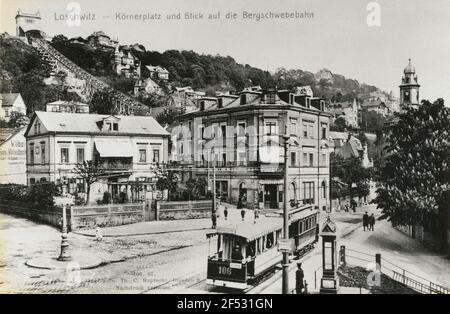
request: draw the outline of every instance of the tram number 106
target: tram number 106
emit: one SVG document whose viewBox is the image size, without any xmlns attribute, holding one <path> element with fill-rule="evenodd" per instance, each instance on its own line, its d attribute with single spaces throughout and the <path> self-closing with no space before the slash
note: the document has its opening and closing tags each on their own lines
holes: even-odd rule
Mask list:
<svg viewBox="0 0 450 314">
<path fill-rule="evenodd" d="M 231 275 L 231 268 L 228 266 L 220 266 L 218 267 L 219 275 Z"/>
</svg>

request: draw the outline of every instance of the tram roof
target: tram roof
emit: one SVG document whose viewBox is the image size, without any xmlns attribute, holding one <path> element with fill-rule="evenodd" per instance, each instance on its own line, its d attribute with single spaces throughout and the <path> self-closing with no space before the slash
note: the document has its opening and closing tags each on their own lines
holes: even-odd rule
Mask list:
<svg viewBox="0 0 450 314">
<path fill-rule="evenodd" d="M 283 227 L 282 211 L 277 211 L 271 216 L 262 216 L 257 219 L 256 223 L 249 221 L 234 223 L 216 227 L 218 228 L 206 234 L 207 238 L 220 234 L 225 234 L 237 236 L 245 239 L 249 242 L 260 237 Z M 309 205 L 290 211 L 289 216 L 290 216 L 289 220 L 290 222 L 302 219 L 316 213 L 318 211 L 313 206 Z"/>
<path fill-rule="evenodd" d="M 253 221 L 245 222 L 240 222 L 236 224 L 230 224 L 222 226 L 218 226 L 216 230 L 206 235 L 209 237 L 219 234 L 225 234 L 237 236 L 243 238 L 248 242 L 252 241 L 266 234 L 282 228 L 283 226 L 283 219 L 276 217 L 261 217 L 254 223 Z"/>
</svg>

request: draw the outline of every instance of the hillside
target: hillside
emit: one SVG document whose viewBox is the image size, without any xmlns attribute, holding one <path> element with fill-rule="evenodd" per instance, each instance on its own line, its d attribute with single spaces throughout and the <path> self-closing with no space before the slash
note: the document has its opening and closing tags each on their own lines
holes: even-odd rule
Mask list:
<svg viewBox="0 0 450 314">
<path fill-rule="evenodd" d="M 143 65 L 159 65 L 165 67 L 170 72 L 170 82 L 172 86 L 191 86 L 195 89 L 214 91 L 239 91 L 248 86 L 259 85 L 264 88 L 273 87 L 280 89 L 290 89 L 296 86 L 310 85 L 316 95 L 329 99 L 340 101 L 351 100 L 361 94 L 368 94 L 379 89 L 374 86 L 361 84 L 356 80 L 347 78 L 341 75 L 332 73 L 330 70 L 324 69 L 314 74 L 300 69 L 277 69 L 273 74 L 247 64 L 241 64 L 229 56 L 199 54 L 193 51 L 168 50 L 164 52 L 147 51 L 143 45 L 135 44 L 132 51 L 141 61 Z M 94 49 L 84 39 L 70 40 L 60 35 L 53 38 L 52 45 L 74 62 L 94 75 L 102 77 L 115 87 L 131 93 L 132 85 L 121 82 L 120 86 L 114 86 L 115 76 L 112 70 L 113 50 Z"/>
<path fill-rule="evenodd" d="M 240 64 L 230 56 L 210 55 L 199 54 L 192 51 L 185 51 L 169 50 L 164 52 L 148 51 L 141 45 L 135 44 L 132 49 L 133 53 L 140 59 L 143 65 L 160 65 L 168 69 L 170 76 L 169 85 L 173 87 L 180 86 L 191 86 L 195 89 L 202 90 L 210 94 L 220 91 L 230 91 L 235 92 L 249 86 L 259 85 L 264 88 L 273 87 L 280 89 L 290 89 L 296 86 L 310 85 L 316 95 L 331 100 L 343 101 L 352 99 L 358 95 L 366 95 L 378 89 L 374 86 L 364 85 L 353 79 L 349 79 L 325 69 L 316 73 L 295 69 L 287 70 L 283 68 L 271 73 L 249 65 Z M 0 36 L 0 92 L 20 92 L 28 108 L 28 113 L 38 110 L 43 110 L 46 103 L 57 100 L 79 100 L 79 96 L 68 91 L 64 84 L 56 85 L 47 85 L 42 81 L 50 75 L 50 69 L 41 61 L 37 51 L 18 40 L 8 38 Z M 54 37 L 51 44 L 59 51 L 79 66 L 106 82 L 115 89 L 131 94 L 133 90 L 134 80 L 130 78 L 118 77 L 112 69 L 113 49 L 100 49 L 93 47 L 81 38 L 70 40 L 61 35 Z M 143 76 L 148 74 L 143 70 Z"/>
<path fill-rule="evenodd" d="M 78 95 L 69 92 L 67 88 L 62 85 L 48 85 L 44 84 L 43 80 L 50 76 L 50 69 L 46 64 L 42 63 L 39 55 L 37 51 L 19 40 L 6 38 L 5 36 L 0 36 L 0 92 L 3 93 L 13 92 L 21 94 L 27 107 L 27 112 L 31 113 L 36 110 L 45 110 L 45 104 L 59 99 L 66 100 L 79 100 Z"/>
</svg>

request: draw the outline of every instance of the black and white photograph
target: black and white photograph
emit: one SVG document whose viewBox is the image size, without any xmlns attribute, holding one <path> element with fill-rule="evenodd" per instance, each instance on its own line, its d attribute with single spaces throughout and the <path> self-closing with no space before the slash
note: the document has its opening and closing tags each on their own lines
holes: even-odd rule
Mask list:
<svg viewBox="0 0 450 314">
<path fill-rule="evenodd" d="M 0 0 L 0 294 L 123 294 L 170 295 L 173 310 L 275 310 L 282 302 L 274 294 L 297 303 L 313 294 L 450 294 L 450 0 L 128 0 Z"/>
</svg>

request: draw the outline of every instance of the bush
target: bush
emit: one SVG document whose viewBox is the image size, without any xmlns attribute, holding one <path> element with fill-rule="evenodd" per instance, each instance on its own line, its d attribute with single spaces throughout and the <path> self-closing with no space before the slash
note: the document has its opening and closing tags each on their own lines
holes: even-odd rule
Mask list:
<svg viewBox="0 0 450 314">
<path fill-rule="evenodd" d="M 8 184 L 0 185 L 0 199 L 6 200 L 26 202 L 35 205 L 39 205 L 38 209 L 51 209 L 55 207 L 54 201 L 54 197 L 60 195 L 59 191 L 55 184 L 51 182 L 42 183 L 33 185 L 29 187 L 25 185 L 13 184 Z"/>
<path fill-rule="evenodd" d="M 105 204 L 109 204 L 111 199 L 111 194 L 109 192 L 105 191 L 103 195 L 103 198 L 102 203 Z"/>
</svg>

